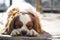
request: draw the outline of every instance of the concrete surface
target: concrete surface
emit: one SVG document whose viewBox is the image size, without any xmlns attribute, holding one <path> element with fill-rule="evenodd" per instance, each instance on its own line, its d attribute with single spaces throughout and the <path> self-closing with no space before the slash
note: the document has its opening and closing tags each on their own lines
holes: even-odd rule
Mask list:
<svg viewBox="0 0 60 40">
<path fill-rule="evenodd" d="M 45 13 L 47 14 L 42 14 L 40 18 L 41 18 L 41 22 L 43 30 L 44 30 L 52 35 L 59 35 L 60 37 L 60 14 L 48 13 L 49 14 Z"/>
</svg>

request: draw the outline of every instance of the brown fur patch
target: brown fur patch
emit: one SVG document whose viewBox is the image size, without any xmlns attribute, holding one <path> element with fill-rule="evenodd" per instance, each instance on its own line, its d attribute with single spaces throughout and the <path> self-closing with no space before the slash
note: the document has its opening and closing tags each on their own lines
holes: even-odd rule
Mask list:
<svg viewBox="0 0 60 40">
<path fill-rule="evenodd" d="M 33 24 L 33 29 L 37 31 L 35 32 L 42 33 L 41 25 L 40 22 L 39 18 L 35 16 L 35 15 L 30 12 L 27 14 L 29 14 L 32 20 Z"/>
</svg>

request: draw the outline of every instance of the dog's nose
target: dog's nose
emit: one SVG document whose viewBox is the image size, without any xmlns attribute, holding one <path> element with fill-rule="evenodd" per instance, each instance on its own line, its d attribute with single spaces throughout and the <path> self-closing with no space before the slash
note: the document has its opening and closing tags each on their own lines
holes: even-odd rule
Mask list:
<svg viewBox="0 0 60 40">
<path fill-rule="evenodd" d="M 21 32 L 24 37 L 27 33 L 27 31 L 24 30 L 22 31 Z"/>
</svg>

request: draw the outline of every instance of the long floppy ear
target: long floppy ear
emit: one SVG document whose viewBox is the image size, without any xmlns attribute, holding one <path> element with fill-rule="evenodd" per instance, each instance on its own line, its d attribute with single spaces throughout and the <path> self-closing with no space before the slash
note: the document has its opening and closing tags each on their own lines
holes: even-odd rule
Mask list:
<svg viewBox="0 0 60 40">
<path fill-rule="evenodd" d="M 34 20 L 34 24 L 33 28 L 39 33 L 42 33 L 42 30 L 39 18 L 37 17 L 35 17 Z"/>
<path fill-rule="evenodd" d="M 40 22 L 39 17 L 30 12 L 29 13 L 32 19 L 33 24 L 33 28 L 36 32 L 41 33 L 43 32 L 41 26 Z"/>
<path fill-rule="evenodd" d="M 14 21 L 18 15 L 18 13 L 16 12 L 20 11 L 16 8 L 14 8 L 10 10 L 8 14 L 9 14 L 7 20 L 7 22 L 4 29 L 3 28 L 2 33 L 0 30 L 0 34 L 10 34 L 12 30 L 14 25 Z M 11 18 L 11 16 L 12 16 L 12 17 Z"/>
<path fill-rule="evenodd" d="M 7 19 L 7 24 L 6 22 L 5 28 L 0 31 L 0 34 L 4 34 L 5 35 L 10 34 L 13 28 L 14 24 L 14 19 L 12 19 L 11 17 Z"/>
</svg>

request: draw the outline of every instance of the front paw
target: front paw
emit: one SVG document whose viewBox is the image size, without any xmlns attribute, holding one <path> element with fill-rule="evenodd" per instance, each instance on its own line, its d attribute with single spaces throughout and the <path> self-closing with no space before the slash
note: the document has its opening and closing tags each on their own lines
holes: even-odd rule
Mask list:
<svg viewBox="0 0 60 40">
<path fill-rule="evenodd" d="M 19 30 L 13 30 L 10 35 L 13 36 L 20 36 L 21 34 Z"/>
<path fill-rule="evenodd" d="M 27 35 L 27 36 L 32 37 L 40 36 L 39 35 L 39 33 L 32 29 L 32 30 L 29 31 Z"/>
</svg>

